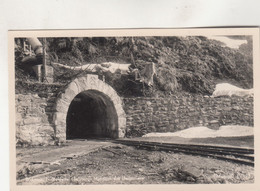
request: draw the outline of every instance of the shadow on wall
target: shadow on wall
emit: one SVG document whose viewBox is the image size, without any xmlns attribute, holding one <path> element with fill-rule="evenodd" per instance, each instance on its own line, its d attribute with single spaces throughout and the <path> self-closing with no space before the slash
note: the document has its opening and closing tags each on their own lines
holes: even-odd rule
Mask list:
<svg viewBox="0 0 260 191">
<path fill-rule="evenodd" d="M 102 93 L 98 91 L 94 90 L 89 90 L 82 92 L 75 97 L 71 103 L 67 114 L 66 125 L 66 139 L 87 138 L 118 138 L 118 118 L 113 102 L 109 98 L 109 97 Z"/>
</svg>

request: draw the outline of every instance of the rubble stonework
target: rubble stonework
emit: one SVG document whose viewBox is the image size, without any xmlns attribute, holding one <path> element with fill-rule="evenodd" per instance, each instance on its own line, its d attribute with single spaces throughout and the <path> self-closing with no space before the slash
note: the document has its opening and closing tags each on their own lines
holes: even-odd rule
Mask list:
<svg viewBox="0 0 260 191">
<path fill-rule="evenodd" d="M 55 101 L 55 95 L 50 93 L 44 95 L 46 96 L 41 97 L 37 94 L 16 94 L 15 98 L 16 98 L 15 106 L 16 132 L 16 141 L 18 145 L 43 145 L 54 144 L 55 139 L 54 138 L 54 125 L 52 121 L 53 108 Z"/>
<path fill-rule="evenodd" d="M 58 142 L 63 142 L 66 138 L 66 118 L 69 105 L 76 95 L 83 91 L 90 90 L 95 90 L 103 93 L 111 99 L 117 112 L 118 120 L 118 137 L 131 136 L 139 136 L 151 132 L 173 132 L 190 127 L 199 126 L 204 126 L 215 129 L 222 125 L 242 125 L 253 126 L 253 97 L 220 97 L 214 98 L 200 95 L 182 96 L 172 96 L 169 98 L 147 98 L 143 97 L 129 98 L 120 98 L 112 88 L 107 84 L 100 80 L 94 75 L 89 75 L 85 77 L 78 78 L 70 83 L 59 95 L 47 92 L 44 96 L 36 94 L 16 94 L 15 116 L 16 122 L 16 136 L 17 144 L 40 145 L 54 144 Z"/>
<path fill-rule="evenodd" d="M 253 109 L 253 97 L 239 97 L 235 96 L 229 97 L 219 97 L 215 98 L 207 96 L 197 95 L 193 95 L 191 96 L 173 96 L 170 98 L 145 98 L 141 97 L 133 98 L 124 98 L 124 107 L 127 118 L 127 136 L 140 136 L 152 132 L 173 132 L 195 126 L 205 126 L 214 129 L 218 129 L 219 126 L 232 124 L 233 125 L 242 125 L 253 126 L 254 122 Z"/>
</svg>

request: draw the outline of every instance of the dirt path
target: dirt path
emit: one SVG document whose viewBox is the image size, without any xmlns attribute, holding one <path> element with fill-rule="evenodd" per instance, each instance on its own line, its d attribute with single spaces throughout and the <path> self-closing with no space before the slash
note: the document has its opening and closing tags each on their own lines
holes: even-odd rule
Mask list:
<svg viewBox="0 0 260 191">
<path fill-rule="evenodd" d="M 28 162 L 26 163 L 35 162 L 49 163 L 56 162 L 68 158 L 74 158 L 83 155 L 87 154 L 102 147 L 107 147 L 111 145 L 112 145 L 112 143 L 99 141 L 91 141 L 83 140 L 81 141 L 73 140 L 62 146 L 50 146 L 46 148 L 39 147 L 27 148 L 17 148 L 17 162 Z"/>
</svg>

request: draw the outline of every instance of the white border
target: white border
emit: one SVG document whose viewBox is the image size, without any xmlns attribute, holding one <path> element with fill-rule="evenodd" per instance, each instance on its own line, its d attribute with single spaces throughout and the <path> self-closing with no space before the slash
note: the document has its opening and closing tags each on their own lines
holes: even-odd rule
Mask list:
<svg viewBox="0 0 260 191">
<path fill-rule="evenodd" d="M 54 30 L 48 31 L 49 30 L 34 31 L 9 31 L 9 78 L 10 118 L 10 138 L 11 142 L 10 147 L 10 151 L 11 165 L 10 169 L 12 190 L 24 190 L 28 191 L 37 189 L 46 190 L 63 190 L 67 189 L 72 190 L 88 189 L 93 190 L 113 190 L 117 189 L 132 190 L 141 190 L 146 189 L 155 190 L 160 189 L 171 190 L 173 189 L 178 190 L 209 190 L 207 189 L 216 190 L 228 189 L 243 190 L 258 190 L 259 186 L 259 147 L 258 147 L 260 140 L 255 136 L 256 163 L 255 170 L 255 184 L 242 184 L 218 185 L 214 184 L 208 185 L 173 185 L 175 184 L 167 185 L 109 185 L 71 186 L 73 185 L 67 186 L 24 186 L 26 185 L 18 186 L 16 185 L 15 176 L 15 133 L 14 106 L 14 37 L 27 37 L 31 36 L 40 37 L 69 37 L 106 36 L 186 36 L 190 35 L 192 36 L 203 35 L 207 36 L 212 35 L 253 35 L 254 72 L 255 105 L 254 112 L 254 120 L 255 127 L 259 127 L 259 119 L 255 116 L 259 116 L 259 108 L 260 104 L 258 99 L 260 95 L 259 78 L 256 73 L 260 71 L 259 62 L 259 28 L 219 28 L 213 29 L 206 28 L 204 29 L 142 29 L 120 30 Z M 255 135 L 259 134 L 259 128 L 255 128 Z"/>
</svg>

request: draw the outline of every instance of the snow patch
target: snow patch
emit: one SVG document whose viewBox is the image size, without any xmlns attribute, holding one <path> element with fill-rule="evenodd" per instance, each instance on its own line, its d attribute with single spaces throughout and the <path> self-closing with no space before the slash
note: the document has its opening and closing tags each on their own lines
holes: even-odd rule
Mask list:
<svg viewBox="0 0 260 191">
<path fill-rule="evenodd" d="M 250 136 L 254 135 L 254 132 L 253 127 L 246 126 L 230 125 L 228 126 L 222 126 L 218 129 L 220 130 L 213 130 L 206 127 L 192 127 L 187 129 L 172 133 L 173 132 L 159 133 L 149 133 L 143 136 L 144 137 L 167 137 L 176 136 L 184 138 L 206 138 L 225 137 L 235 137 L 246 136 Z"/>
<path fill-rule="evenodd" d="M 86 64 L 79 66 L 68 66 L 63 64 L 52 62 L 52 65 L 57 66 L 59 66 L 67 69 L 74 70 L 79 70 L 77 71 L 84 70 L 88 70 L 94 72 L 98 70 L 96 69 L 100 69 L 104 71 L 110 71 L 111 73 L 115 73 L 118 69 L 123 74 L 127 74 L 129 71 L 129 66 L 132 64 L 126 64 L 110 62 L 106 62 L 99 64 Z"/>
<path fill-rule="evenodd" d="M 235 86 L 228 83 L 220 83 L 222 84 L 217 84 L 215 90 L 212 95 L 212 97 L 226 96 L 230 96 L 234 95 L 239 96 L 253 96 L 253 89 L 243 89 Z"/>
<path fill-rule="evenodd" d="M 104 70 L 108 71 L 108 69 L 111 73 L 115 73 L 118 69 L 122 71 L 129 71 L 129 66 L 132 64 L 123 64 L 111 62 L 106 62 L 99 65 L 99 67 L 100 67 Z"/>
</svg>

